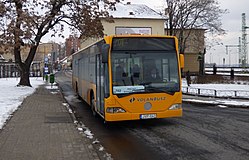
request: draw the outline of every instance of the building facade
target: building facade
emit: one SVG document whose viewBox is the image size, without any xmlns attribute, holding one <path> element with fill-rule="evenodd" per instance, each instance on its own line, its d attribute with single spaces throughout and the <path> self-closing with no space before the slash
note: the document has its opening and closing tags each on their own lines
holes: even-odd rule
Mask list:
<svg viewBox="0 0 249 160">
<path fill-rule="evenodd" d="M 205 45 L 205 29 L 185 29 L 184 28 L 182 37 L 185 42 L 184 52 L 181 54 L 184 54 L 185 64 L 183 71 L 185 74 L 188 70 L 192 74 L 199 74 L 200 70 L 201 63 L 202 63 L 200 58 L 204 58 L 203 53 L 204 55 Z M 176 35 L 180 40 L 180 30 L 176 30 Z M 166 29 L 165 32 L 166 35 L 170 32 Z"/>
<path fill-rule="evenodd" d="M 113 18 L 113 23 L 108 22 L 105 20 L 101 21 L 104 28 L 104 35 L 126 34 L 139 34 L 160 35 L 164 35 L 164 23 L 166 19 L 166 18 L 150 8 L 148 6 L 140 4 L 133 4 L 129 3 L 125 4 L 121 3 L 117 3 L 115 7 L 109 10 L 109 14 L 114 17 Z M 83 41 L 82 39 L 81 43 L 81 47 L 79 48 L 84 48 L 93 43 L 97 41 L 99 39 L 94 37 Z"/>
<path fill-rule="evenodd" d="M 161 15 L 145 5 L 128 3 L 126 4 L 119 3 L 108 12 L 112 15 L 114 23 L 112 23 L 102 20 L 102 22 L 104 29 L 104 35 L 127 34 L 136 34 L 136 33 L 140 34 L 163 35 L 168 35 L 168 31 L 165 27 L 165 22 L 167 18 Z M 183 71 L 185 74 L 188 70 L 193 74 L 198 74 L 200 69 L 200 62 L 198 58 L 199 55 L 204 53 L 205 45 L 205 29 L 190 29 L 192 30 L 185 29 L 183 32 L 183 36 L 184 38 L 188 37 L 185 44 L 184 57 L 185 61 L 185 65 Z M 99 39 L 94 37 L 83 41 L 81 41 L 81 48 L 84 48 L 97 41 Z M 179 37 L 179 33 L 180 32 L 176 31 L 176 36 Z"/>
<path fill-rule="evenodd" d="M 61 50 L 61 48 L 59 44 L 54 42 L 51 42 L 47 43 L 43 43 L 39 44 L 38 48 L 37 48 L 35 56 L 33 60 L 33 61 L 40 62 L 44 62 L 47 56 L 47 58 L 52 61 L 56 61 L 59 54 L 60 54 Z M 24 60 L 26 59 L 28 55 L 30 50 L 30 46 L 26 45 L 21 47 L 21 56 L 22 60 Z M 8 53 L 4 53 L 3 55 L 4 59 L 8 61 L 10 60 L 14 61 L 14 54 L 9 51 Z"/>
<path fill-rule="evenodd" d="M 70 35 L 67 39 L 66 37 L 65 46 L 65 56 L 67 56 L 67 57 L 73 54 L 73 53 L 78 51 L 80 47 L 80 40 L 77 35 Z"/>
</svg>

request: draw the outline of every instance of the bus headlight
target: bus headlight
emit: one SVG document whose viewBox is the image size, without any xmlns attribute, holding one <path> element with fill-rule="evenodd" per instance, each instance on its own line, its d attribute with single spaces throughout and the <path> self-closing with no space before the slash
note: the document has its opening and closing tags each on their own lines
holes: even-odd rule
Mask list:
<svg viewBox="0 0 249 160">
<path fill-rule="evenodd" d="M 106 110 L 107 113 L 125 113 L 126 111 L 120 107 L 108 107 Z"/>
<path fill-rule="evenodd" d="M 177 110 L 182 108 L 182 104 L 173 104 L 170 108 L 169 106 L 169 110 Z"/>
</svg>

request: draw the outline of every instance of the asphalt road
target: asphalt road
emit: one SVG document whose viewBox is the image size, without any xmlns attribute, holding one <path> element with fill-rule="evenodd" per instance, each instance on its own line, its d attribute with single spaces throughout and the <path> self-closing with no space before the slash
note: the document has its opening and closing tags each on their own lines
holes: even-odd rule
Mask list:
<svg viewBox="0 0 249 160">
<path fill-rule="evenodd" d="M 197 105 L 187 104 L 183 104 L 184 114 L 182 118 L 159 119 L 138 121 L 127 121 L 108 124 L 104 124 L 102 119 L 93 117 L 89 106 L 84 102 L 74 98 L 74 93 L 71 86 L 71 77 L 66 76 L 64 73 L 60 72 L 56 74 L 56 80 L 60 87 L 65 97 L 69 97 L 68 102 L 76 113 L 75 114 L 76 118 L 89 128 L 93 133 L 95 138 L 97 138 L 105 149 L 105 151 L 111 155 L 113 159 L 124 160 L 128 159 L 141 160 L 153 159 L 172 160 L 245 160 L 249 160 L 249 110 L 241 108 L 223 108 L 212 106 Z"/>
</svg>

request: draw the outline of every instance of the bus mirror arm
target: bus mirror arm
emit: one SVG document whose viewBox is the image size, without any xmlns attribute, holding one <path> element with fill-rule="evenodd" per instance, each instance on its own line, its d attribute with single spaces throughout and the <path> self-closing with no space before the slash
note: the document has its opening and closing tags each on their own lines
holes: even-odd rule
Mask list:
<svg viewBox="0 0 249 160">
<path fill-rule="evenodd" d="M 101 51 L 102 55 L 102 63 L 107 63 L 108 61 L 108 56 L 110 45 L 108 44 L 103 44 L 101 50 L 102 48 L 102 53 Z"/>
</svg>

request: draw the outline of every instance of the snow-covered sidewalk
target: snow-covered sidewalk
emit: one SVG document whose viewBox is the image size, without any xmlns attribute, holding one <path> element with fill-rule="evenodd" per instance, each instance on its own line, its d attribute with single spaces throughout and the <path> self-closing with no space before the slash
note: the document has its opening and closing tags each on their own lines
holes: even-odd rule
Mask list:
<svg viewBox="0 0 249 160">
<path fill-rule="evenodd" d="M 17 87 L 16 85 L 18 84 L 19 80 L 19 78 L 0 78 L 0 91 L 1 89 L 0 96 L 0 129 L 1 129 L 6 121 L 18 107 L 19 106 L 20 106 L 24 99 L 26 97 L 32 94 L 38 86 L 45 83 L 41 77 L 37 78 L 36 77 L 34 78 L 30 78 L 31 83 L 32 87 Z"/>
</svg>

